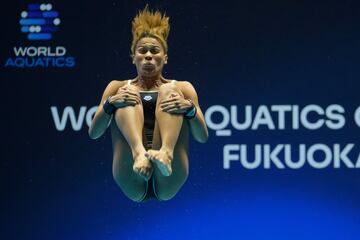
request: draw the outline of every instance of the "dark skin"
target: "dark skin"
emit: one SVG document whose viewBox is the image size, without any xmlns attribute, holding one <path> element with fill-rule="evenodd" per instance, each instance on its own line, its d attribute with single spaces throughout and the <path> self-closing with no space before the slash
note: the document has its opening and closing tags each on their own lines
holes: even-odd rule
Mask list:
<svg viewBox="0 0 360 240">
<path fill-rule="evenodd" d="M 111 124 L 114 154 L 113 165 L 113 173 L 116 181 L 126 195 L 135 201 L 141 197 L 145 188 L 144 182 L 154 175 L 157 194 L 160 199 L 166 200 L 175 195 L 187 178 L 188 170 L 188 136 L 189 130 L 198 142 L 205 142 L 208 136 L 206 124 L 198 102 L 196 91 L 190 83 L 185 81 L 178 81 L 174 84 L 162 77 L 162 70 L 167 61 L 167 55 L 162 45 L 156 38 L 144 37 L 137 42 L 133 58 L 133 62 L 137 70 L 137 76 L 128 86 L 126 81 L 112 81 L 105 90 L 96 113 L 89 129 L 89 136 L 96 139 L 105 132 L 111 118 L 102 110 L 102 104 L 108 97 L 110 103 L 118 108 Z M 156 120 L 154 132 L 152 149 L 146 150 L 143 144 L 143 111 L 139 91 L 158 91 L 159 95 L 156 107 Z M 184 120 L 182 114 L 193 107 L 193 103 L 197 109 L 196 117 L 190 120 Z M 132 170 L 128 170 L 131 165 Z"/>
</svg>

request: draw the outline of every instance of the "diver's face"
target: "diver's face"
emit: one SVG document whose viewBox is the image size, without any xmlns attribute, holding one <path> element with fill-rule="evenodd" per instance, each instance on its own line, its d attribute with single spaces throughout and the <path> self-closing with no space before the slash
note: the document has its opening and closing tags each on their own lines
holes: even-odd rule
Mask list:
<svg viewBox="0 0 360 240">
<path fill-rule="evenodd" d="M 164 51 L 164 49 L 160 42 L 157 39 L 149 37 L 145 37 L 140 39 L 136 45 L 134 54 L 133 58 L 133 62 L 136 66 L 138 74 L 144 76 L 152 76 L 161 75 L 162 69 L 163 69 L 163 65 L 167 63 L 167 55 Z"/>
</svg>

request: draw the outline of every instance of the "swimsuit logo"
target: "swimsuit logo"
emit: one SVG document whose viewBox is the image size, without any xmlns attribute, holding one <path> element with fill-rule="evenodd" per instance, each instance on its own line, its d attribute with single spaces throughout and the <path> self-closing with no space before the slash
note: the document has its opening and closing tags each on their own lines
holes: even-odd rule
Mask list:
<svg viewBox="0 0 360 240">
<path fill-rule="evenodd" d="M 149 95 L 146 95 L 143 99 L 147 101 L 149 101 L 153 98 Z"/>
<path fill-rule="evenodd" d="M 59 12 L 52 10 L 52 4 L 48 3 L 46 4 L 28 4 L 28 9 L 21 12 L 21 18 L 19 22 L 21 26 L 21 32 L 26 33 L 29 40 L 50 40 L 52 37 L 52 33 L 56 32 L 60 23 Z"/>
<path fill-rule="evenodd" d="M 39 45 L 39 43 L 48 42 L 52 39 L 52 34 L 58 31 L 58 26 L 60 25 L 61 21 L 59 17 L 59 12 L 53 10 L 53 5 L 50 3 L 34 4 L 28 4 L 27 10 L 22 11 L 20 14 L 20 18 L 19 23 L 21 27 L 21 32 L 27 34 L 27 38 L 33 44 L 30 46 L 13 46 L 12 49 L 13 54 L 5 62 L 4 67 L 17 68 L 71 68 L 76 66 L 75 57 L 68 55 L 67 50 L 64 46 L 56 46 L 52 45 L 48 46 Z"/>
</svg>

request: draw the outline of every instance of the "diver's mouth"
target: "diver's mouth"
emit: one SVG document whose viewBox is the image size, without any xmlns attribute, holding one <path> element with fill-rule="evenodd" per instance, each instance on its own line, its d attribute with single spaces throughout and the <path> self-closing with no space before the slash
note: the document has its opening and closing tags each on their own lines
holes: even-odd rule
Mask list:
<svg viewBox="0 0 360 240">
<path fill-rule="evenodd" d="M 143 65 L 143 68 L 149 70 L 156 68 L 155 67 L 155 65 L 150 63 L 147 63 Z"/>
</svg>

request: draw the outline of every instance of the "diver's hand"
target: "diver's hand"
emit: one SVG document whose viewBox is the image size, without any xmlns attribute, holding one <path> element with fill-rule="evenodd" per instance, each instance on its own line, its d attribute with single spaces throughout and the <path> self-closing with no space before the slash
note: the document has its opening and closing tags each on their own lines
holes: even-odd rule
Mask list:
<svg viewBox="0 0 360 240">
<path fill-rule="evenodd" d="M 149 180 L 153 172 L 152 164 L 151 163 L 144 155 L 145 154 L 140 154 L 139 156 L 134 158 L 133 170 L 147 181 Z"/>
<path fill-rule="evenodd" d="M 189 109 L 193 107 L 193 104 L 188 100 L 178 94 L 173 93 L 175 94 L 170 94 L 168 98 L 165 99 L 160 102 L 160 106 L 162 111 L 174 114 L 183 114 Z"/>
<path fill-rule="evenodd" d="M 126 85 L 118 89 L 117 93 L 109 98 L 109 103 L 116 107 L 117 108 L 121 108 L 127 106 L 134 106 L 141 103 L 141 101 L 140 97 L 133 88 Z"/>
</svg>

